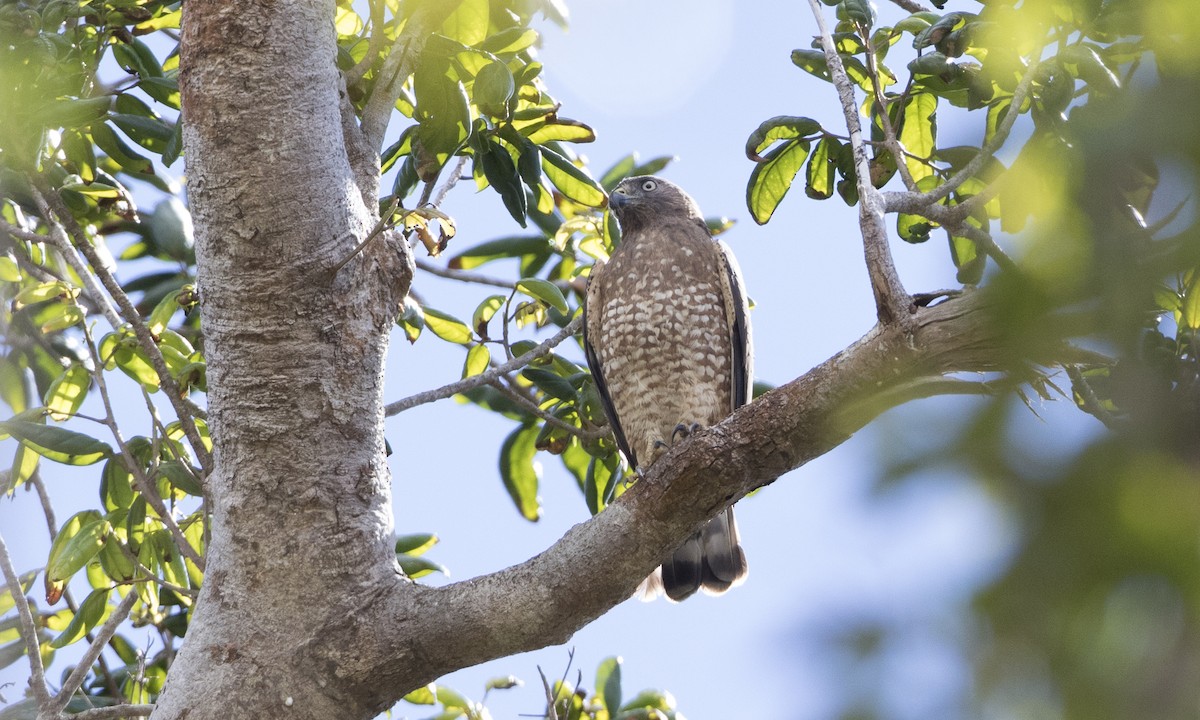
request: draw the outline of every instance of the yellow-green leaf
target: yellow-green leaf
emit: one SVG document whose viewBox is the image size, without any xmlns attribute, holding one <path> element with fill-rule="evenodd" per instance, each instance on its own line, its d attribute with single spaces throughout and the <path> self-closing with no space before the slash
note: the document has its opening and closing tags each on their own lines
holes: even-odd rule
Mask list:
<svg viewBox="0 0 1200 720">
<path fill-rule="evenodd" d="M 439 542 L 437 535 L 432 533 L 416 533 L 397 536 L 395 542 L 395 552 L 398 554 L 405 554 L 413 556 L 418 556 L 423 554 Z"/>
<path fill-rule="evenodd" d="M 112 449 L 108 444 L 84 434 L 56 426 L 49 426 L 24 420 L 14 419 L 0 422 L 0 431 L 10 434 L 24 445 L 50 460 L 71 465 L 91 465 L 112 455 Z"/>
<path fill-rule="evenodd" d="M 778 205 L 786 194 L 809 153 L 810 145 L 808 141 L 792 139 L 781 144 L 766 154 L 766 161 L 755 166 L 747 185 L 747 205 L 757 223 L 761 225 L 769 221 Z"/>
<path fill-rule="evenodd" d="M 538 494 L 540 467 L 534 458 L 536 451 L 535 443 L 539 428 L 535 425 L 528 425 L 517 429 L 505 439 L 500 452 L 499 467 L 505 487 L 521 515 L 529 521 L 537 521 L 541 515 L 540 498 Z"/>
<path fill-rule="evenodd" d="M 95 511 L 84 511 L 72 517 L 52 545 L 45 572 L 47 581 L 53 583 L 64 582 L 68 580 L 100 551 L 110 527 L 106 520 Z"/>
<path fill-rule="evenodd" d="M 597 182 L 583 170 L 575 166 L 571 161 L 547 147 L 542 147 L 541 151 L 543 171 L 552 183 L 568 198 L 585 206 L 599 208 L 607 205 L 607 196 Z"/>
<path fill-rule="evenodd" d="M 97 625 L 102 622 L 108 608 L 108 598 L 112 588 L 103 588 L 92 591 L 80 606 L 72 618 L 66 629 L 49 643 L 50 647 L 57 649 L 65 647 L 76 642 L 81 639 Z"/>
<path fill-rule="evenodd" d="M 487 346 L 482 344 L 475 344 L 468 351 L 464 365 L 462 378 L 465 378 L 480 374 L 488 369 L 490 358 L 490 352 Z"/>
<path fill-rule="evenodd" d="M 469 344 L 472 340 L 472 333 L 469 327 L 460 320 L 450 315 L 431 308 L 423 308 L 425 324 L 435 335 L 446 341 L 459 344 Z"/>
<path fill-rule="evenodd" d="M 938 102 L 937 96 L 931 93 L 918 93 L 911 96 L 904 109 L 902 127 L 898 138 L 908 153 L 905 157 L 905 162 L 913 179 L 918 182 L 924 178 L 933 175 L 933 168 L 926 162 L 936 150 L 936 113 Z"/>
<path fill-rule="evenodd" d="M 44 400 L 49 416 L 54 420 L 60 422 L 75 414 L 81 405 L 86 395 L 90 381 L 90 375 L 83 365 L 76 363 L 67 368 L 64 373 L 53 381 L 47 391 Z"/>
<path fill-rule="evenodd" d="M 543 302 L 562 313 L 566 314 L 569 310 L 565 297 L 558 287 L 548 281 L 537 278 L 523 278 L 517 282 L 516 287 L 520 292 Z"/>
</svg>

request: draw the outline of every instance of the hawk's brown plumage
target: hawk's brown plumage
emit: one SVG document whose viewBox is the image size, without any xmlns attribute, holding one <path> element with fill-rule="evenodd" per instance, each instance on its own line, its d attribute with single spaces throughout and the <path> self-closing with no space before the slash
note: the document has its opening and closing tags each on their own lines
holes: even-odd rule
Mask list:
<svg viewBox="0 0 1200 720">
<path fill-rule="evenodd" d="M 712 238 L 694 200 L 676 186 L 654 176 L 627 178 L 614 189 L 609 203 L 622 228 L 622 241 L 607 264 L 594 268 L 589 282 L 584 335 L 587 358 L 620 448 L 634 468 L 649 467 L 676 435 L 677 426 L 708 426 L 719 422 L 750 399 L 752 360 L 746 297 L 735 261 L 724 245 Z M 660 567 L 662 588 L 672 600 L 682 600 L 701 588 L 718 594 L 743 581 L 748 570 L 730 507 L 697 531 Z M 653 594 L 657 571 L 646 590 Z"/>
</svg>

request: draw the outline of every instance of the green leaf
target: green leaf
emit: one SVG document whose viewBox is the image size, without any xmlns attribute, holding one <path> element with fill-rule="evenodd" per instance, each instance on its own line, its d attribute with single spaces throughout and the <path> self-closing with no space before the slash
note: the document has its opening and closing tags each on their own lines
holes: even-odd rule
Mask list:
<svg viewBox="0 0 1200 720">
<path fill-rule="evenodd" d="M 81 524 L 76 532 L 68 534 L 65 531 L 59 535 L 66 535 L 66 540 L 60 543 L 57 537 L 53 543 L 46 567 L 46 581 L 53 583 L 66 582 L 79 570 L 98 554 L 104 543 L 105 537 L 111 529 L 107 521 L 94 511 L 89 511 L 95 514 Z"/>
<path fill-rule="evenodd" d="M 537 42 L 539 35 L 537 31 L 529 28 L 519 27 L 513 27 L 493 34 L 477 45 L 480 49 L 498 55 L 514 54 L 526 49 L 533 45 Z"/>
<path fill-rule="evenodd" d="M 908 243 L 923 243 L 929 239 L 930 233 L 936 224 L 918 215 L 899 213 L 897 217 L 897 230 L 900 237 Z"/>
<path fill-rule="evenodd" d="M 499 461 L 499 468 L 505 487 L 521 515 L 529 521 L 537 521 L 541 515 L 541 501 L 538 495 L 539 475 L 539 467 L 534 458 L 536 452 L 535 443 L 539 428 L 535 425 L 527 425 L 517 429 L 506 438 L 501 447 Z"/>
<path fill-rule="evenodd" d="M 15 600 L 6 583 L 0 589 L 0 617 L 4 616 L 10 610 L 15 606 Z M 23 593 L 28 593 L 39 571 L 34 570 L 26 572 L 17 578 Z"/>
<path fill-rule="evenodd" d="M 963 237 L 951 236 L 949 241 L 952 259 L 958 271 L 955 276 L 959 282 L 965 285 L 976 285 L 981 280 L 986 266 L 986 255 L 981 254 L 975 242 L 968 238 Z"/>
<path fill-rule="evenodd" d="M 54 420 L 60 422 L 75 414 L 81 405 L 86 395 L 90 382 L 90 374 L 83 365 L 76 363 L 70 366 L 58 377 L 52 382 L 46 393 L 44 400 L 49 416 Z"/>
<path fill-rule="evenodd" d="M 418 69 L 414 77 L 414 89 L 417 103 L 414 117 L 420 124 L 416 132 L 421 146 L 436 159 L 438 168 L 467 141 L 471 131 L 471 115 L 470 104 L 465 88 L 461 82 L 449 76 L 448 61 L 423 63 Z M 418 174 L 424 179 L 428 179 L 419 167 Z"/>
<path fill-rule="evenodd" d="M 417 302 L 410 296 L 406 296 L 402 311 L 397 318 L 396 323 L 403 329 L 406 339 L 411 343 L 415 343 L 426 324 L 423 310 Z"/>
<path fill-rule="evenodd" d="M 87 435 L 55 426 L 50 426 L 23 420 L 12 419 L 0 422 L 0 431 L 10 434 L 24 445 L 47 459 L 70 465 L 90 465 L 112 456 L 112 448 L 107 444 Z"/>
<path fill-rule="evenodd" d="M 905 162 L 914 180 L 918 182 L 934 174 L 933 167 L 919 159 L 930 159 L 936 148 L 936 114 L 938 103 L 938 97 L 930 93 L 914 93 L 904 107 L 902 125 L 898 138 L 908 153 L 916 157 L 905 156 Z"/>
<path fill-rule="evenodd" d="M 622 659 L 616 655 L 603 660 L 597 670 L 595 682 L 596 694 L 600 696 L 610 715 L 614 715 L 621 705 L 621 667 Z"/>
<path fill-rule="evenodd" d="M 449 576 L 449 572 L 443 565 L 424 557 L 417 557 L 405 554 L 397 554 L 396 559 L 401 568 L 410 579 L 417 579 L 436 572 Z"/>
<path fill-rule="evenodd" d="M 837 7 L 837 18 L 840 20 L 849 20 L 869 28 L 875 23 L 875 12 L 869 0 L 842 0 Z"/>
<path fill-rule="evenodd" d="M 557 286 L 550 282 L 537 278 L 523 278 L 516 283 L 517 290 L 554 308 L 564 314 L 569 313 L 569 308 L 566 299 Z"/>
<path fill-rule="evenodd" d="M 0 282 L 15 283 L 21 281 L 21 273 L 18 265 L 15 259 L 9 256 L 0 256 Z"/>
<path fill-rule="evenodd" d="M 572 402 L 577 399 L 577 392 L 573 385 L 565 378 L 549 370 L 532 367 L 526 367 L 521 374 L 549 396 L 562 400 Z"/>
<path fill-rule="evenodd" d="M 125 143 L 107 123 L 93 123 L 90 131 L 94 142 L 105 154 L 124 169 L 135 173 L 149 173 L 154 171 L 152 162 Z"/>
<path fill-rule="evenodd" d="M 508 298 L 503 295 L 492 295 L 482 301 L 475 311 L 472 318 L 472 328 L 479 337 L 486 339 L 488 338 L 488 326 L 490 321 L 505 303 Z"/>
<path fill-rule="evenodd" d="M 1190 330 L 1200 329 L 1200 272 L 1193 271 L 1186 280 L 1186 284 L 1184 288 L 1182 301 L 1179 310 L 1179 325 Z"/>
<path fill-rule="evenodd" d="M 432 705 L 436 704 L 436 694 L 437 687 L 433 682 L 427 685 L 416 689 L 404 696 L 403 700 L 411 704 L 424 705 Z"/>
<path fill-rule="evenodd" d="M 438 337 L 448 342 L 466 345 L 473 340 L 470 328 L 465 323 L 450 315 L 431 308 L 425 307 L 423 311 L 426 326 Z"/>
<path fill-rule="evenodd" d="M 757 162 L 765 162 L 767 158 L 762 157 L 761 152 L 777 141 L 807 137 L 820 133 L 822 129 L 820 124 L 815 120 L 805 117 L 783 116 L 776 116 L 765 121 L 751 134 L 747 141 L 745 150 L 748 158 Z"/>
<path fill-rule="evenodd" d="M 105 588 L 93 590 L 87 597 L 73 616 L 67 627 L 55 638 L 48 644 L 51 648 L 60 649 L 76 642 L 81 639 L 101 622 L 106 614 L 108 598 L 112 588 Z"/>
<path fill-rule="evenodd" d="M 515 163 L 508 150 L 497 141 L 489 138 L 476 156 L 478 161 L 489 184 L 500 194 L 506 208 L 514 219 L 524 228 L 527 223 L 527 198 Z"/>
<path fill-rule="evenodd" d="M 458 6 L 447 18 L 443 24 L 442 29 L 443 34 L 465 45 L 474 45 L 486 40 L 489 21 L 489 0 L 460 0 Z"/>
<path fill-rule="evenodd" d="M 492 61 L 480 69 L 475 78 L 473 89 L 473 95 L 476 105 L 485 112 L 491 115 L 502 117 L 507 114 L 507 102 L 515 90 L 514 80 L 512 74 L 504 63 L 497 61 Z"/>
<path fill-rule="evenodd" d="M 470 347 L 465 360 L 462 377 L 465 378 L 481 374 L 488 369 L 490 360 L 490 352 L 487 346 L 482 344 L 477 344 Z"/>
<path fill-rule="evenodd" d="M 204 490 L 196 478 L 194 471 L 190 471 L 179 460 L 163 461 L 157 468 L 156 477 L 165 479 L 173 486 L 192 496 L 199 497 L 204 497 Z"/>
<path fill-rule="evenodd" d="M 568 198 L 585 206 L 599 208 L 606 207 L 607 197 L 600 185 L 583 170 L 577 167 L 568 159 L 548 147 L 542 147 L 542 168 L 551 182 Z"/>
<path fill-rule="evenodd" d="M 544 234 L 534 236 L 512 236 L 486 242 L 464 251 L 450 260 L 448 264 L 450 268 L 467 270 L 475 268 L 494 260 L 520 257 L 531 254 L 548 252 L 549 244 Z"/>
<path fill-rule="evenodd" d="M 518 678 L 512 675 L 492 678 L 488 680 L 485 686 L 485 690 L 491 690 L 498 689 L 503 690 L 510 689 L 523 685 L 522 681 Z"/>
<path fill-rule="evenodd" d="M 809 141 L 792 139 L 787 141 L 770 151 L 767 155 L 764 162 L 757 165 L 752 172 L 747 187 L 747 204 L 756 222 L 761 225 L 767 223 L 787 192 L 809 153 L 810 145 Z"/>
<path fill-rule="evenodd" d="M 805 49 L 796 49 L 791 52 L 791 60 L 797 66 L 815 76 L 826 81 L 830 81 L 830 75 L 826 58 L 823 50 Z"/>
<path fill-rule="evenodd" d="M 414 556 L 418 556 L 423 554 L 439 542 L 437 535 L 432 533 L 416 533 L 412 534 L 400 535 L 396 537 L 394 550 L 398 554 L 405 554 Z"/>
<path fill-rule="evenodd" d="M 579 121 L 557 117 L 552 120 L 540 125 L 535 124 L 529 128 L 524 128 L 523 132 L 532 129 L 527 135 L 530 141 L 539 145 L 552 141 L 563 141 L 581 143 L 593 142 L 596 138 L 594 130 L 589 126 Z"/>
<path fill-rule="evenodd" d="M 834 191 L 834 185 L 837 167 L 837 159 L 841 150 L 841 145 L 838 140 L 830 137 L 824 137 L 818 142 L 809 159 L 807 174 L 806 193 L 809 197 L 820 200 L 830 198 Z"/>
</svg>

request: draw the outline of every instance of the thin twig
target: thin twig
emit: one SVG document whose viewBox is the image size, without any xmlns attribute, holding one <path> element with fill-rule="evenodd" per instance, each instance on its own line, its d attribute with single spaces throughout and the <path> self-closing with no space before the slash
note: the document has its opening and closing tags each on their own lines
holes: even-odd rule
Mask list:
<svg viewBox="0 0 1200 720">
<path fill-rule="evenodd" d="M 119 704 L 110 706 L 94 708 L 75 713 L 69 715 L 70 720 L 118 720 L 129 717 L 145 717 L 150 716 L 155 708 L 154 704 Z"/>
<path fill-rule="evenodd" d="M 1107 409 L 1096 395 L 1077 365 L 1064 365 L 1067 374 L 1072 383 L 1073 387 L 1080 395 L 1085 409 L 1096 418 L 1107 428 L 1111 430 L 1119 429 L 1117 419 Z"/>
<path fill-rule="evenodd" d="M 895 4 L 911 13 L 926 12 L 933 12 L 932 8 L 927 7 L 913 0 L 890 0 Z"/>
<path fill-rule="evenodd" d="M 911 301 L 901 282 L 890 252 L 885 217 L 885 205 L 881 195 L 870 181 L 870 163 L 863 137 L 853 83 L 849 80 L 829 29 L 826 24 L 819 0 L 808 0 L 820 31 L 821 41 L 832 81 L 838 93 L 854 154 L 859 196 L 859 221 L 864 243 L 865 259 L 876 303 L 878 320 L 884 324 L 906 321 L 910 316 Z"/>
<path fill-rule="evenodd" d="M 967 164 L 944 183 L 926 193 L 896 192 L 884 193 L 885 212 L 914 212 L 911 208 L 938 203 L 955 191 L 968 179 L 976 176 L 983 166 L 1005 143 L 1013 127 L 1028 93 L 1039 64 L 1035 62 L 1030 64 L 1014 91 L 1007 114 L 997 126 L 992 138 Z M 960 219 L 972 210 L 973 206 L 956 211 L 961 213 Z M 987 202 L 988 197 L 976 202 Z M 969 202 L 957 207 L 962 208 Z"/>
<path fill-rule="evenodd" d="M 434 206 L 440 208 L 451 189 L 462 179 L 463 171 L 470 157 L 464 155 L 460 157 L 456 165 L 452 174 L 435 194 L 435 196 L 432 201 Z"/>
<path fill-rule="evenodd" d="M 553 426 L 561 429 L 584 440 L 592 440 L 610 437 L 611 434 L 607 428 L 601 428 L 590 430 L 572 425 L 555 416 L 542 408 L 533 400 L 513 387 L 511 383 L 507 383 L 502 379 L 498 379 L 489 384 L 502 394 L 520 405 L 536 416 Z"/>
<path fill-rule="evenodd" d="M 417 268 L 421 270 L 437 276 L 454 280 L 497 287 L 512 290 L 516 288 L 516 283 L 471 272 L 441 267 L 419 257 L 415 262 Z"/>
<path fill-rule="evenodd" d="M 132 587 L 126 596 L 112 613 L 96 634 L 95 638 L 63 683 L 62 687 L 44 712 L 53 717 L 63 710 L 73 695 L 82 685 L 97 658 L 122 622 L 124 622 L 138 597 L 136 592 Z"/>
<path fill-rule="evenodd" d="M 74 245 L 90 264 L 94 273 L 120 308 L 122 315 L 133 329 L 141 347 L 148 357 L 171 404 L 206 476 L 212 472 L 212 457 L 203 442 L 178 385 L 171 373 L 154 338 L 138 312 L 113 275 L 105 267 L 88 240 L 83 230 L 57 194 L 45 184 L 44 180 L 31 178 L 31 191 L 50 224 L 51 210 L 61 225 L 74 240 Z M 88 276 L 86 268 L 81 277 Z"/>
<path fill-rule="evenodd" d="M 386 230 L 394 226 L 392 218 L 399 204 L 399 199 L 394 197 L 388 208 L 381 215 L 376 224 L 368 235 L 355 247 L 353 251 L 335 265 L 331 273 L 335 275 L 369 243 Z"/>
<path fill-rule="evenodd" d="M 381 0 L 370 0 L 370 21 L 371 25 L 367 51 L 364 57 L 353 67 L 345 73 L 347 85 L 353 85 L 359 81 L 378 59 L 386 37 L 384 26 L 385 20 L 385 2 Z"/>
<path fill-rule="evenodd" d="M 181 553 L 188 558 L 203 572 L 205 566 L 204 561 L 183 534 L 156 489 L 143 472 L 141 465 L 127 445 L 116 421 L 103 370 L 103 363 L 100 358 L 90 331 L 85 324 L 84 329 L 85 340 L 97 367 L 93 373 L 107 416 L 106 424 L 114 438 L 139 491 L 167 528 Z"/>
<path fill-rule="evenodd" d="M 387 127 L 396 102 L 408 77 L 414 72 L 417 60 L 433 29 L 439 24 L 439 20 L 448 9 L 440 3 L 419 3 L 384 61 L 371 95 L 367 101 L 361 115 L 361 128 L 368 146 L 376 153 L 380 152 Z"/>
<path fill-rule="evenodd" d="M 18 611 L 20 633 L 25 645 L 26 653 L 31 669 L 31 674 L 29 682 L 35 700 L 40 709 L 48 708 L 51 698 L 46 684 L 35 622 L 19 578 L 12 564 L 11 556 L 0 532 L 0 568 L 3 572 L 10 594 Z"/>
<path fill-rule="evenodd" d="M 546 355 L 555 347 L 579 331 L 582 327 L 583 317 L 579 314 L 555 335 L 531 350 L 517 357 L 480 374 L 396 401 L 385 406 L 385 416 L 390 417 L 417 406 L 452 396 L 494 381 L 500 376 L 521 368 L 533 361 Z"/>
</svg>

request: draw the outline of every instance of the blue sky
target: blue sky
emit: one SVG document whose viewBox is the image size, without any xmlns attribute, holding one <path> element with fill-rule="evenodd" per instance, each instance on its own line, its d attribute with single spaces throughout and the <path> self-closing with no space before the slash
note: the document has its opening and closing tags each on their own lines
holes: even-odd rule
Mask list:
<svg viewBox="0 0 1200 720">
<path fill-rule="evenodd" d="M 811 719 L 831 717 L 848 687 L 873 686 L 897 718 L 952 717 L 970 690 L 969 669 L 953 641 L 972 630 L 965 606 L 973 590 L 1001 569 L 1014 537 L 1005 512 L 970 478 L 935 472 L 881 494 L 875 488 L 883 458 L 952 433 L 973 401 L 956 398 L 893 411 L 826 456 L 782 478 L 737 507 L 751 574 L 745 585 L 720 598 L 699 596 L 681 604 L 626 602 L 581 631 L 570 643 L 456 672 L 444 682 L 477 700 L 488 678 L 512 674 L 525 681 L 525 688 L 489 694 L 488 707 L 497 719 L 542 712 L 537 666 L 553 679 L 563 675 L 569 648 L 589 690 L 597 663 L 609 655 L 623 655 L 626 698 L 647 687 L 670 689 L 690 720 L 748 717 Z M 630 151 L 679 157 L 662 175 L 688 190 L 707 213 L 739 219 L 725 238 L 738 257 L 756 308 L 753 314 L 758 378 L 776 384 L 789 381 L 857 339 L 874 324 L 874 307 L 862 258 L 856 211 L 836 199 L 817 203 L 795 188 L 766 227 L 755 226 L 744 204 L 745 187 L 752 165 L 743 155 L 744 140 L 760 121 L 777 114 L 808 115 L 835 129 L 843 126 L 833 89 L 790 64 L 790 50 L 807 46 L 817 29 L 805 2 L 734 3 L 730 0 L 574 0 L 568 33 L 543 22 L 545 77 L 565 116 L 585 121 L 597 130 L 598 141 L 581 149 L 599 172 Z M 461 580 L 524 561 L 588 516 L 581 496 L 554 456 L 542 455 L 545 516 L 537 525 L 520 520 L 501 485 L 496 467 L 499 442 L 512 429 L 506 420 L 446 399 L 387 420 L 398 532 L 435 531 L 443 540 L 430 554 Z M 463 351 L 427 335 L 412 347 L 397 335 L 387 371 L 388 402 L 457 379 Z M 477 196 L 470 183 L 461 183 L 442 207 L 459 222 L 451 252 L 519 230 L 491 190 Z M 859 665 L 818 640 L 832 628 L 861 617 L 906 627 L 875 667 Z M 44 562 L 47 541 L 35 497 L 20 491 L 15 500 L 0 502 L 0 523 L 21 571 Z M 893 245 L 903 279 L 910 292 L 955 286 L 954 271 L 942 239 L 921 246 Z M 1032 440 L 1053 435 L 1060 447 L 1090 436 L 1095 425 L 1061 401 L 1018 416 L 1018 432 Z M 68 469 L 43 464 L 61 521 L 95 498 L 94 469 Z M 486 292 L 421 274 L 413 288 L 437 308 L 467 317 Z M 28 668 L 20 662 L 0 671 L 1 691 L 10 701 L 20 696 Z M 977 133 L 950 123 L 941 128 L 943 142 L 973 139 Z M 399 705 L 395 717 L 427 717 L 428 709 Z M 883 18 L 903 15 L 883 2 Z M 462 452 L 464 438 L 478 451 Z"/>
</svg>

